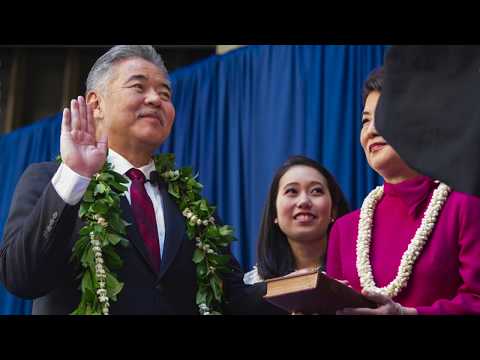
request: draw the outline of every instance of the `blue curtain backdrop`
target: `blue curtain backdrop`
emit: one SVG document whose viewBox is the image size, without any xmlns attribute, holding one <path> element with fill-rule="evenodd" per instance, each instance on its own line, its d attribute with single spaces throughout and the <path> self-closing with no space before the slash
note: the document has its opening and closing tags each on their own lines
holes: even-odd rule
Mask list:
<svg viewBox="0 0 480 360">
<path fill-rule="evenodd" d="M 176 109 L 176 122 L 170 137 L 159 151 L 175 152 L 178 166 L 191 166 L 200 174 L 199 178 L 204 185 L 204 195 L 215 204 L 222 219 L 234 226 L 237 240 L 232 246 L 234 254 L 247 271 L 255 262 L 257 233 L 265 199 L 274 172 L 290 155 L 303 154 L 318 160 L 332 172 L 339 182 L 353 208 L 358 208 L 368 192 L 382 180 L 368 168 L 359 141 L 361 110 L 361 89 L 363 81 L 372 69 L 382 64 L 385 46 L 376 45 L 360 46 L 320 45 L 316 46 L 250 46 L 236 50 L 224 56 L 215 56 L 171 74 L 174 93 L 173 99 Z M 52 160 L 58 155 L 61 113 L 1 137 L 0 138 L 1 164 L 4 176 L 0 177 L 0 234 L 6 220 L 14 188 L 21 174 L 30 163 Z M 28 314 L 31 310 L 31 303 L 12 296 L 0 284 L 0 314 Z"/>
</svg>

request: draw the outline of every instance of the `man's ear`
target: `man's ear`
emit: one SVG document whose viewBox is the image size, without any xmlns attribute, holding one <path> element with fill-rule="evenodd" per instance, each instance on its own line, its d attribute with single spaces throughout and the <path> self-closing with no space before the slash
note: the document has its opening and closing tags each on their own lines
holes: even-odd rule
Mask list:
<svg viewBox="0 0 480 360">
<path fill-rule="evenodd" d="M 100 95 L 97 91 L 93 90 L 89 92 L 88 92 L 86 96 L 86 103 L 90 105 L 92 107 L 93 111 L 93 116 L 95 120 L 103 120 L 104 115 L 103 110 L 103 103 L 102 99 Z"/>
</svg>

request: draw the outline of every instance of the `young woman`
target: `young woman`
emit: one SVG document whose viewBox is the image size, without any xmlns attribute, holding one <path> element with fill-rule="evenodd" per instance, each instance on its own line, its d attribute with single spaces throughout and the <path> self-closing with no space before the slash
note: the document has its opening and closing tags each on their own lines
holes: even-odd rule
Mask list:
<svg viewBox="0 0 480 360">
<path fill-rule="evenodd" d="M 295 156 L 289 158 L 277 172 L 272 182 L 264 211 L 258 240 L 257 255 L 257 266 L 243 278 L 246 284 L 253 284 L 268 279 L 285 275 L 301 269 L 312 268 L 323 268 L 327 242 L 327 234 L 335 220 L 348 212 L 348 205 L 340 188 L 331 174 L 323 167 L 315 161 L 303 156 Z"/>
</svg>

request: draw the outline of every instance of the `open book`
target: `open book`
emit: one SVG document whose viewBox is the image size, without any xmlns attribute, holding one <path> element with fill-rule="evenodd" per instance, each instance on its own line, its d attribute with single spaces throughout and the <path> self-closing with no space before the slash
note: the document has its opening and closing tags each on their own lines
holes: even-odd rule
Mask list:
<svg viewBox="0 0 480 360">
<path fill-rule="evenodd" d="M 336 311 L 345 308 L 356 308 L 360 307 L 369 308 L 376 308 L 377 305 L 353 289 L 317 270 L 313 270 L 300 274 L 286 275 L 288 276 L 266 280 L 267 286 L 267 291 L 265 299 L 276 306 L 281 308 L 291 313 L 294 312 L 305 314 L 335 314 Z"/>
</svg>

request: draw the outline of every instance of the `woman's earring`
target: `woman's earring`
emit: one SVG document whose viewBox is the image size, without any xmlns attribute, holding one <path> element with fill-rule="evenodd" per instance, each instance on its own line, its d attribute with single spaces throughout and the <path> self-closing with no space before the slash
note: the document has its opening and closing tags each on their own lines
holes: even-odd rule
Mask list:
<svg viewBox="0 0 480 360">
<path fill-rule="evenodd" d="M 278 220 L 276 217 L 274 220 L 275 225 L 276 224 L 278 224 Z"/>
<path fill-rule="evenodd" d="M 336 219 L 333 217 L 332 217 L 330 222 L 333 223 L 334 223 Z"/>
</svg>

